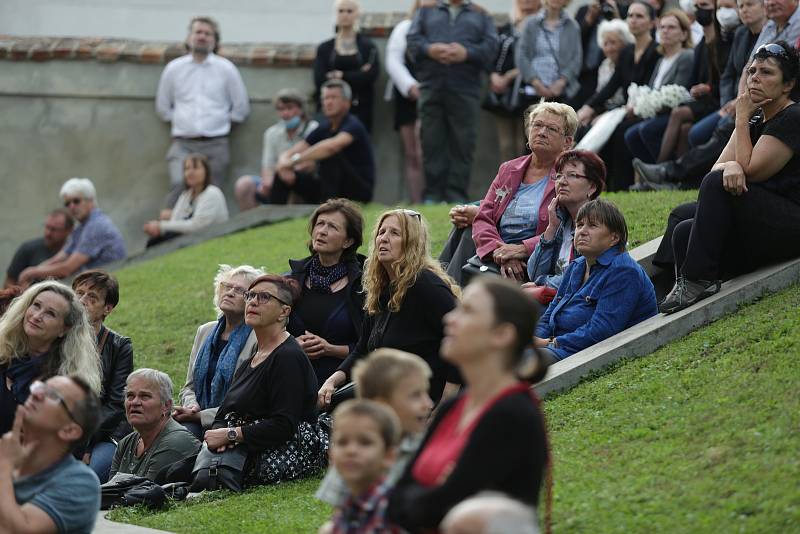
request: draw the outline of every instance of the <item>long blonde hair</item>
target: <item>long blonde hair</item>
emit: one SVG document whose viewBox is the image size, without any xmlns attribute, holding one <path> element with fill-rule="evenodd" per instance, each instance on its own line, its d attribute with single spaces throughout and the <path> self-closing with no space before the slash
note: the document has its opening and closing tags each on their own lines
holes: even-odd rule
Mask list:
<svg viewBox="0 0 800 534">
<path fill-rule="evenodd" d="M 452 293 L 458 298 L 461 294 L 460 287 L 443 269 L 439 263 L 431 257 L 427 226 L 421 215 L 409 210 L 393 209 L 383 212 L 376 222 L 369 247 L 369 253 L 364 265 L 364 274 L 361 281 L 366 295 L 364 309 L 369 314 L 377 314 L 380 310 L 380 297 L 383 290 L 389 286 L 391 295 L 388 305 L 389 311 L 398 312 L 407 291 L 416 281 L 419 274 L 424 270 L 429 270 L 449 285 Z M 402 256 L 392 265 L 398 277 L 391 283 L 387 271 L 378 260 L 375 242 L 382 223 L 388 216 L 395 216 L 398 220 L 402 235 Z"/>
<path fill-rule="evenodd" d="M 0 320 L 0 365 L 7 364 L 28 354 L 30 349 L 23 325 L 26 311 L 39 294 L 48 291 L 58 294 L 67 301 L 69 308 L 64 318 L 64 324 L 68 329 L 65 335 L 52 343 L 50 360 L 44 364 L 43 379 L 56 375 L 80 375 L 96 394 L 100 394 L 102 387 L 100 356 L 97 351 L 95 336 L 82 305 L 71 288 L 56 281 L 44 281 L 31 286 L 23 294 L 16 298 Z"/>
</svg>

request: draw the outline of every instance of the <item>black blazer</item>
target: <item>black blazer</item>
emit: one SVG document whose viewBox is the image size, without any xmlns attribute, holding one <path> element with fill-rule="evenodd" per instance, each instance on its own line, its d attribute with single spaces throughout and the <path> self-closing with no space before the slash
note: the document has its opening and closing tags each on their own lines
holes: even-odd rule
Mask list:
<svg viewBox="0 0 800 534">
<path fill-rule="evenodd" d="M 642 55 L 638 63 L 634 62 L 635 54 L 635 45 L 631 44 L 622 49 L 619 56 L 618 63 L 611 78 L 606 85 L 591 97 L 586 104 L 591 107 L 598 113 L 606 111 L 605 103 L 621 87 L 624 93 L 632 82 L 641 85 L 648 85 L 656 65 L 661 56 L 657 50 L 657 43 L 653 40 Z"/>
</svg>

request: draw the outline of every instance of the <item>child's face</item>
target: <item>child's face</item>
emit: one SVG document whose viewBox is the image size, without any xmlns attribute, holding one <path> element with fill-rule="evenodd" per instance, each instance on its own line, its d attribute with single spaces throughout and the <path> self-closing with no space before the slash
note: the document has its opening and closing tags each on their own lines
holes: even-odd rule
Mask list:
<svg viewBox="0 0 800 534">
<path fill-rule="evenodd" d="M 386 447 L 376 422 L 367 416 L 359 415 L 347 415 L 343 417 L 338 417 L 334 424 L 330 453 L 332 463 L 353 494 L 363 493 L 382 476 L 391 465 L 394 459 L 394 450 Z"/>
<path fill-rule="evenodd" d="M 387 402 L 399 417 L 403 434 L 415 434 L 423 431 L 427 424 L 433 405 L 432 401 L 428 393 L 429 389 L 429 381 L 420 372 L 413 372 L 406 376 L 398 383 Z"/>
</svg>

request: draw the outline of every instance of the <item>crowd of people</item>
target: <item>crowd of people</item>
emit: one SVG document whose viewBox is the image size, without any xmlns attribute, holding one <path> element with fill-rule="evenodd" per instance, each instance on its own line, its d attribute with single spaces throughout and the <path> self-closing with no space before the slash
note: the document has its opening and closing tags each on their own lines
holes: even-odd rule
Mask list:
<svg viewBox="0 0 800 534">
<path fill-rule="evenodd" d="M 410 17 L 393 31 L 386 62 L 394 85 L 386 90 L 397 106 L 395 121 L 406 150 L 409 192 L 414 200 L 459 203 L 449 211 L 453 229 L 438 259 L 433 258 L 426 219 L 412 208 L 390 208 L 378 216 L 365 243 L 365 219 L 355 201 L 370 201 L 377 171 L 371 144 L 373 88 L 380 62 L 375 45 L 358 31 L 359 5 L 355 0 L 336 0 L 336 36 L 319 47 L 314 69 L 320 115 L 313 119 L 305 95 L 287 88 L 274 100 L 282 121 L 265 131 L 261 175 L 239 177 L 235 189 L 241 209 L 298 198 L 320 204 L 308 221 L 308 257 L 288 260 L 283 276 L 247 265 L 221 265 L 213 281 L 215 320 L 198 326 L 179 394 L 167 373 L 135 366 L 132 340 L 104 325 L 120 302 L 118 281 L 98 267 L 126 256 L 123 237 L 99 207 L 92 181 L 73 177 L 60 190 L 64 207 L 47 215 L 44 237 L 22 245 L 8 269 L 0 328 L 0 489 L 0 532 L 90 532 L 101 488 L 117 487 L 132 477 L 199 490 L 247 487 L 306 477 L 331 464 L 316 496 L 336 509 L 320 532 L 486 532 L 509 529 L 509 518 L 523 518 L 519 532 L 536 532 L 535 520 L 551 454 L 539 402 L 531 388 L 549 367 L 659 313 L 678 312 L 719 291 L 722 279 L 800 255 L 800 145 L 792 130 L 800 123 L 798 41 L 800 26 L 796 0 L 701 0 L 677 10 L 638 0 L 625 4 L 609 0 L 583 7 L 573 19 L 561 0 L 515 0 L 512 19 L 499 38 L 488 13 L 470 1 L 415 2 Z M 214 20 L 196 17 L 190 25 L 187 55 L 168 64 L 159 85 L 158 112 L 173 125 L 173 142 L 168 154 L 175 204 L 143 227 L 152 244 L 228 219 L 226 201 L 218 185 L 227 164 L 229 126 L 247 116 L 247 92 L 234 65 L 214 54 L 221 36 Z M 698 202 L 674 208 L 654 263 L 674 270 L 675 285 L 659 305 L 652 280 L 629 254 L 626 216 L 602 194 L 612 189 L 665 189 L 678 183 L 699 185 Z M 492 71 L 484 107 L 495 113 L 508 156 L 481 201 L 465 204 L 484 71 Z M 658 88 L 679 85 L 691 99 L 643 117 L 638 87 Z M 528 153 L 521 153 L 515 131 L 523 134 Z M 211 77 L 214 83 L 181 84 Z"/>
</svg>

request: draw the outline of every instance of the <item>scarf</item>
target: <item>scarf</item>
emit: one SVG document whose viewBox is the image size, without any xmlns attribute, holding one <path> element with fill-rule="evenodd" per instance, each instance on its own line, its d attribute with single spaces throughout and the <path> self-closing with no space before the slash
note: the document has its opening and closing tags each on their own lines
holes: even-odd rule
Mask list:
<svg viewBox="0 0 800 534">
<path fill-rule="evenodd" d="M 323 266 L 320 261 L 318 256 L 314 255 L 310 262 L 308 270 L 308 276 L 310 284 L 310 289 L 319 293 L 328 294 L 332 293 L 330 286 L 335 282 L 347 276 L 347 268 L 345 264 L 340 262 L 332 266 Z"/>
<path fill-rule="evenodd" d="M 49 351 L 37 356 L 19 358 L 12 361 L 9 365 L 6 372 L 6 376 L 11 379 L 12 383 L 11 391 L 18 404 L 23 404 L 27 399 L 29 395 L 29 389 L 32 382 L 42 375 L 44 362 L 50 355 Z"/>
<path fill-rule="evenodd" d="M 207 377 L 213 349 L 226 326 L 225 316 L 221 316 L 211 334 L 205 339 L 196 359 L 193 374 L 193 380 L 196 398 L 201 409 L 205 409 L 220 406 L 234 375 L 239 354 L 243 349 L 252 330 L 244 322 L 231 332 L 228 342 L 220 354 L 211 383 L 210 392 L 207 386 Z"/>
</svg>

